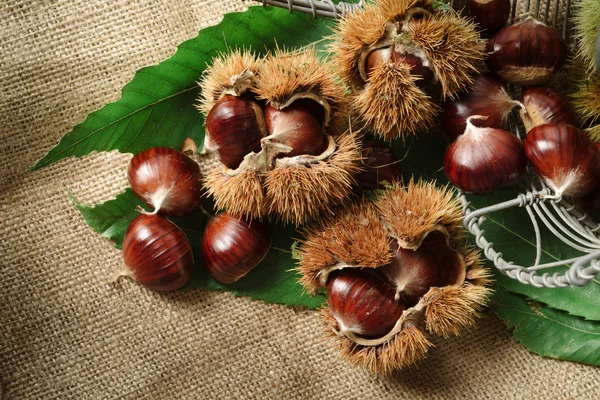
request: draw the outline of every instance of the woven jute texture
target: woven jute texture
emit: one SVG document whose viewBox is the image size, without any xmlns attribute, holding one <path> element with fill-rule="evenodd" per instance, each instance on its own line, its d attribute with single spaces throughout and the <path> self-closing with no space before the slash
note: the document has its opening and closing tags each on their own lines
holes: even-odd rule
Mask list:
<svg viewBox="0 0 600 400">
<path fill-rule="evenodd" d="M 488 311 L 477 327 L 459 339 L 438 342 L 422 366 L 384 379 L 348 365 L 322 342 L 317 312 L 265 304 L 224 293 L 196 291 L 167 294 L 152 293 L 130 281 L 108 286 L 109 276 L 121 266 L 121 252 L 88 228 L 68 198 L 67 189 L 87 205 L 112 198 L 126 187 L 125 169 L 130 155 L 103 153 L 65 161 L 32 173 L 24 171 L 58 142 L 60 137 L 89 113 L 119 98 L 120 88 L 130 80 L 136 70 L 171 56 L 180 42 L 195 36 L 199 29 L 218 22 L 224 12 L 243 10 L 249 4 L 238 1 L 168 0 L 52 1 L 6 0 L 0 3 L 0 219 L 0 399 L 375 399 L 598 399 L 600 391 L 597 368 L 544 359 L 529 353 L 511 337 L 501 322 Z"/>
</svg>

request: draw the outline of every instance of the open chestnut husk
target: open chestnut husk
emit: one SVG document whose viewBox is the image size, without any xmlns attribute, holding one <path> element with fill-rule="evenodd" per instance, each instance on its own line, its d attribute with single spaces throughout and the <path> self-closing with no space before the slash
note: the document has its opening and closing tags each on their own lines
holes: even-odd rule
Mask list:
<svg viewBox="0 0 600 400">
<path fill-rule="evenodd" d="M 567 51 L 566 46 L 559 32 L 530 16 L 523 20 L 499 31 L 489 40 L 487 47 L 489 54 L 488 63 L 489 69 L 505 80 L 512 83 L 526 86 L 543 84 L 549 82 L 565 62 Z"/>
<path fill-rule="evenodd" d="M 436 116 L 440 111 L 439 102 L 469 88 L 473 82 L 471 74 L 477 72 L 477 64 L 484 59 L 484 43 L 480 39 L 474 23 L 451 12 L 434 12 L 432 0 L 402 1 L 387 1 L 366 4 L 362 10 L 347 14 L 337 27 L 333 53 L 338 72 L 352 91 L 352 106 L 358 121 L 378 135 L 388 140 L 424 132 L 434 125 Z"/>
<path fill-rule="evenodd" d="M 490 73 L 486 74 L 479 75 L 475 78 L 473 89 L 466 93 L 461 94 L 458 99 L 450 100 L 444 103 L 441 118 L 441 125 L 445 135 L 449 141 L 454 141 L 457 137 L 465 132 L 468 117 L 475 115 L 485 116 L 485 119 L 476 119 L 471 122 L 478 127 L 491 127 L 495 128 L 506 129 L 509 115 L 513 108 L 520 106 L 519 102 L 512 99 L 505 90 L 502 81 Z"/>
<path fill-rule="evenodd" d="M 130 223 L 125 233 L 122 245 L 124 261 L 126 266 L 126 275 L 132 278 L 139 283 L 153 290 L 162 291 L 176 290 L 184 286 L 189 280 L 193 271 L 194 261 L 191 246 L 185 234 L 173 223 L 162 216 L 154 214 L 141 214 Z"/>
<path fill-rule="evenodd" d="M 524 141 L 524 148 L 527 158 L 538 174 L 553 191 L 555 197 L 581 197 L 592 191 L 596 187 L 600 173 L 600 151 L 595 143 L 591 141 L 587 135 L 572 125 L 562 124 L 545 124 L 533 128 L 527 135 Z"/>
<path fill-rule="evenodd" d="M 203 255 L 206 267 L 210 274 L 218 281 L 225 284 L 234 283 L 244 276 L 260 263 L 269 251 L 272 239 L 269 223 L 234 216 L 224 211 L 211 218 L 206 227 L 202 243 Z"/>
<path fill-rule="evenodd" d="M 200 203 L 203 192 L 202 176 L 197 164 L 183 153 L 169 147 L 155 147 L 143 151 L 135 155 L 129 163 L 127 176 L 130 185 L 134 193 L 143 201 L 153 209 L 152 213 L 159 213 L 171 216 L 182 216 L 195 210 Z"/>
<path fill-rule="evenodd" d="M 459 334 L 462 329 L 473 324 L 478 311 L 484 306 L 490 293 L 488 273 L 482 267 L 478 251 L 468 246 L 465 240 L 461 209 L 458 200 L 450 190 L 436 188 L 434 183 L 410 181 L 406 188 L 397 182 L 372 202 L 364 199 L 305 231 L 305 238 L 298 247 L 300 282 L 309 293 L 314 294 L 322 288 L 328 287 L 328 303 L 321 311 L 327 337 L 339 348 L 344 358 L 378 373 L 386 374 L 414 364 L 423 359 L 432 344 L 427 335 L 447 337 Z"/>
<path fill-rule="evenodd" d="M 535 126 L 546 124 L 569 124 L 577 127 L 579 124 L 573 108 L 567 99 L 560 94 L 548 88 L 542 87 L 531 87 L 525 89 L 522 94 L 521 99 L 523 106 L 520 111 L 521 118 L 528 132 Z"/>
<path fill-rule="evenodd" d="M 240 85 L 244 90 L 241 97 L 263 105 L 265 136 L 260 139 L 258 148 L 244 145 L 243 160 L 233 168 L 225 163 L 223 155 L 207 170 L 205 184 L 209 193 L 214 197 L 216 208 L 225 209 L 234 215 L 257 219 L 268 216 L 299 225 L 316 218 L 333 207 L 347 201 L 353 186 L 353 177 L 359 170 L 361 158 L 357 131 L 346 131 L 347 99 L 343 85 L 335 78 L 330 65 L 318 59 L 314 51 L 301 51 L 285 52 L 279 50 L 258 61 L 244 53 L 244 57 L 230 56 L 216 60 L 213 66 L 209 67 L 202 83 L 203 91 L 202 110 L 210 114 L 220 100 L 216 100 Z M 212 151 L 210 140 L 202 153 L 209 156 Z M 247 73 L 253 67 L 256 73 Z"/>
<path fill-rule="evenodd" d="M 471 121 L 482 116 L 472 116 L 467 119 L 467 127 L 464 134 L 458 137 L 447 149 L 444 160 L 444 172 L 449 181 L 458 188 L 466 192 L 480 195 L 492 192 L 502 187 L 511 185 L 517 182 L 525 172 L 527 162 L 521 140 L 511 133 L 497 128 L 482 128 L 474 126 Z"/>
</svg>

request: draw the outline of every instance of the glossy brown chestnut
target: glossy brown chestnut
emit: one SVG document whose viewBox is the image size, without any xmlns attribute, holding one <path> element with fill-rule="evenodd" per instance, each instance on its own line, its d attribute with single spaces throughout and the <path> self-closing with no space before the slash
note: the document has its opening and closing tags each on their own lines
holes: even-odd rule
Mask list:
<svg viewBox="0 0 600 400">
<path fill-rule="evenodd" d="M 374 338 L 381 337 L 390 332 L 406 308 L 403 299 L 395 299 L 395 292 L 388 282 L 374 272 L 366 269 L 352 268 L 344 268 L 344 269 L 332 272 L 327 281 L 327 287 L 328 303 L 334 316 L 338 322 L 340 333 L 351 333 L 365 337 Z"/>
<path fill-rule="evenodd" d="M 437 287 L 442 286 L 442 274 L 438 263 L 434 255 L 430 250 L 423 246 L 419 247 L 417 250 L 405 249 L 399 246 L 397 240 L 392 240 L 391 247 L 395 257 L 391 264 L 377 269 L 382 272 L 395 287 L 396 291 L 396 297 L 405 297 L 409 300 L 411 304 L 416 304 L 420 298 L 428 292 L 431 287 Z"/>
<path fill-rule="evenodd" d="M 502 81 L 493 75 L 488 73 L 475 77 L 473 89 L 468 93 L 462 95 L 456 100 L 449 100 L 444 104 L 441 119 L 442 127 L 449 141 L 452 141 L 465 132 L 467 118 L 473 115 L 479 115 L 486 116 L 488 119 L 480 119 L 472 121 L 475 126 L 482 127 L 491 127 L 505 129 L 507 125 L 508 117 L 512 109 L 520 103 L 511 98 L 504 89 Z"/>
<path fill-rule="evenodd" d="M 266 134 L 264 115 L 258 103 L 250 99 L 227 95 L 220 99 L 213 107 L 207 116 L 205 123 L 206 129 L 206 134 L 204 150 L 215 151 L 219 154 L 221 162 L 231 169 L 236 169 L 248 153 L 261 151 L 261 140 Z"/>
<path fill-rule="evenodd" d="M 244 276 L 260 263 L 269 251 L 272 239 L 270 227 L 268 223 L 237 217 L 225 212 L 223 212 L 210 219 L 206 227 L 202 245 L 205 264 L 210 274 L 221 283 L 230 284 L 235 282 Z"/>
<path fill-rule="evenodd" d="M 532 165 L 540 176 L 554 192 L 556 196 L 581 197 L 592 191 L 597 184 L 597 180 L 600 175 L 600 152 L 596 146 L 585 133 L 571 125 L 563 124 L 545 124 L 533 128 L 527 135 L 524 141 L 525 154 Z"/>
<path fill-rule="evenodd" d="M 447 149 L 444 161 L 444 172 L 449 181 L 461 190 L 475 194 L 484 194 L 492 192 L 501 187 L 513 184 L 524 174 L 526 166 L 526 159 L 521 141 L 514 135 L 504 130 L 493 128 L 481 128 L 474 126 L 471 122 L 476 116 L 467 118 L 467 127 L 465 133 L 457 138 Z"/>
<path fill-rule="evenodd" d="M 297 99 L 288 106 L 279 110 L 270 105 L 266 105 L 265 112 L 266 123 L 269 134 L 273 136 L 273 141 L 279 143 L 292 147 L 292 151 L 281 156 L 292 157 L 302 155 L 311 155 L 315 156 L 323 153 L 328 145 L 323 130 L 325 115 L 323 107 L 313 100 L 307 99 Z"/>
<path fill-rule="evenodd" d="M 384 143 L 378 140 L 368 140 L 363 143 L 362 157 L 363 157 L 362 171 L 356 176 L 357 188 L 361 192 L 379 189 L 383 189 L 383 182 L 391 183 L 402 181 L 402 169 L 400 163 L 389 147 Z"/>
<path fill-rule="evenodd" d="M 400 51 L 397 45 L 395 49 L 392 53 L 392 61 L 396 63 L 401 63 L 410 66 L 410 71 L 411 75 L 417 78 L 416 83 L 417 86 L 422 89 L 428 88 L 434 79 L 434 75 L 433 72 L 420 56 Z"/>
<path fill-rule="evenodd" d="M 490 54 L 488 61 L 489 68 L 503 79 L 516 84 L 525 85 L 538 85 L 550 81 L 554 75 L 562 66 L 566 58 L 567 51 L 566 46 L 559 33 L 555 29 L 529 17 L 518 23 L 507 27 L 499 31 L 489 40 L 487 49 Z"/>
<path fill-rule="evenodd" d="M 467 0 L 466 7 L 466 11 L 467 15 L 474 18 L 474 20 L 483 30 L 484 35 L 488 37 L 494 34 L 505 26 L 509 17 L 510 13 L 511 4 L 510 0 Z"/>
<path fill-rule="evenodd" d="M 527 131 L 536 126 L 549 123 L 556 124 L 569 124 L 577 127 L 578 123 L 575 111 L 567 99 L 558 93 L 550 89 L 543 87 L 532 87 L 524 89 L 521 101 L 525 108 L 520 110 L 520 114 Z"/>
<path fill-rule="evenodd" d="M 198 165 L 191 159 L 182 153 L 174 149 L 166 147 L 155 147 L 141 152 L 133 157 L 128 167 L 128 181 L 133 191 L 140 199 L 153 208 L 154 213 L 159 213 L 174 216 L 180 216 L 192 212 L 199 205 L 203 192 L 202 179 Z"/>
<path fill-rule="evenodd" d="M 128 269 L 129 275 L 139 283 L 153 290 L 162 291 L 176 290 L 184 286 L 190 279 L 194 264 L 192 250 L 189 242 L 184 233 L 174 224 L 161 215 L 150 215 L 142 214 L 133 220 L 128 227 L 124 237 L 122 246 L 125 265 Z"/>
</svg>

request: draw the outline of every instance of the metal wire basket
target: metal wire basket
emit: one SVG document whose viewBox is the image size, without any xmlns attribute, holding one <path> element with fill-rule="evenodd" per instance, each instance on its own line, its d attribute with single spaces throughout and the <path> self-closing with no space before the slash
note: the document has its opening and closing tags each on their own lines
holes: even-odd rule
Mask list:
<svg viewBox="0 0 600 400">
<path fill-rule="evenodd" d="M 529 171 L 529 188 L 513 199 L 479 209 L 473 209 L 467 196 L 461 192 L 460 198 L 463 209 L 465 227 L 474 235 L 476 244 L 501 273 L 524 284 L 540 287 L 554 288 L 572 286 L 584 286 L 593 280 L 600 271 L 600 224 L 595 221 L 575 204 L 565 199 L 554 196 L 552 190 Z M 524 208 L 531 221 L 535 233 L 536 251 L 533 266 L 523 266 L 506 260 L 503 254 L 495 248 L 494 243 L 487 240 L 485 236 L 484 224 L 487 215 L 515 207 Z M 523 13 L 529 13 L 560 31 L 567 42 L 574 46 L 569 34 L 571 10 L 572 5 L 571 0 L 533 0 L 535 4 L 530 0 L 521 1 L 513 0 L 510 20 Z M 305 12 L 317 17 L 343 18 L 346 13 L 355 11 L 363 7 L 363 1 L 353 4 L 341 2 L 336 5 L 330 0 L 257 0 L 264 4 L 286 8 L 291 12 Z M 542 237 L 538 220 L 555 236 L 567 246 L 582 254 L 577 257 L 549 263 L 541 263 Z M 510 130 L 522 139 L 522 130 L 513 117 Z M 543 271 L 557 267 L 569 267 L 553 274 Z M 508 88 L 514 95 L 516 87 Z"/>
</svg>

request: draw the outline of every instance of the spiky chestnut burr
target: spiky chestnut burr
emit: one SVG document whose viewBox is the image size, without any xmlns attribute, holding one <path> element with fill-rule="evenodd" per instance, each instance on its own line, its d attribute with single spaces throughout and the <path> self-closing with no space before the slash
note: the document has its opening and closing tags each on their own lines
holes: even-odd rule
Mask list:
<svg viewBox="0 0 600 400">
<path fill-rule="evenodd" d="M 579 46 L 577 52 L 578 58 L 582 61 L 583 67 L 588 73 L 593 73 L 600 74 L 600 40 L 598 39 L 600 35 L 600 3 L 596 0 L 583 0 L 574 4 L 574 17 L 572 25 L 575 30 Z"/>
<path fill-rule="evenodd" d="M 600 141 L 600 128 L 598 125 L 600 122 L 600 74 L 591 74 L 585 69 L 585 65 L 579 57 L 574 62 L 569 72 L 571 87 L 575 90 L 568 96 L 583 127 L 589 127 L 586 131 L 592 140 L 596 141 Z"/>
<path fill-rule="evenodd" d="M 457 138 L 447 149 L 444 160 L 444 171 L 446 176 L 451 183 L 463 191 L 479 195 L 490 193 L 502 187 L 514 184 L 524 174 L 527 162 L 521 140 L 509 132 L 495 128 L 480 128 L 473 125 L 471 121 L 483 117 L 479 116 L 472 116 L 467 119 L 467 127 L 465 133 Z"/>
<path fill-rule="evenodd" d="M 477 76 L 474 82 L 473 89 L 466 93 L 461 94 L 458 99 L 449 100 L 444 103 L 441 118 L 441 123 L 444 133 L 449 141 L 453 141 L 460 135 L 464 133 L 467 125 L 467 118 L 477 114 L 488 118 L 473 120 L 472 123 L 479 127 L 488 127 L 506 129 L 508 118 L 513 108 L 522 105 L 510 97 L 504 88 L 502 81 L 490 73 Z"/>
<path fill-rule="evenodd" d="M 141 214 L 131 222 L 126 231 L 122 244 L 124 260 L 126 267 L 126 274 L 141 284 L 153 290 L 162 291 L 169 291 L 181 288 L 188 282 L 191 276 L 194 263 L 192 251 L 190 244 L 184 233 L 174 224 L 164 217 L 154 214 Z"/>
<path fill-rule="evenodd" d="M 191 159 L 184 154 L 174 149 L 166 147 L 155 147 L 143 151 L 135 155 L 129 163 L 127 176 L 130 185 L 134 193 L 143 201 L 153 209 L 152 213 L 159 213 L 172 216 L 181 216 L 192 212 L 200 203 L 203 192 L 202 178 L 198 165 Z"/>
<path fill-rule="evenodd" d="M 327 336 L 339 347 L 343 357 L 378 373 L 387 374 L 413 364 L 424 358 L 431 343 L 427 336 L 431 334 L 446 337 L 459 334 L 462 328 L 474 324 L 474 319 L 490 294 L 488 273 L 481 266 L 478 251 L 466 245 L 459 202 L 451 190 L 436 188 L 434 183 L 410 181 L 406 188 L 397 184 L 385 191 L 373 202 L 364 199 L 313 227 L 305 229 L 305 238 L 298 248 L 300 281 L 308 292 L 313 294 L 329 284 L 331 278 L 350 269 L 353 276 L 369 271 L 385 281 L 393 288 L 392 293 L 379 287 L 379 293 L 385 293 L 385 300 L 378 296 L 362 298 L 369 308 L 381 304 L 393 304 L 390 296 L 401 304 L 406 301 L 406 307 L 394 324 L 378 321 L 374 323 L 368 322 L 368 326 L 380 323 L 387 326 L 375 337 L 343 329 L 344 321 L 353 315 L 352 308 L 361 316 L 357 300 L 347 299 L 343 319 L 327 304 L 321 312 Z M 417 257 L 419 262 L 409 261 L 401 256 L 403 268 L 416 271 L 417 279 L 411 278 L 412 273 L 390 273 L 389 266 L 395 259 L 398 251 L 426 255 Z M 385 307 L 385 315 L 394 315 L 398 309 Z M 410 287 L 419 289 L 411 292 Z"/>
<path fill-rule="evenodd" d="M 542 87 L 532 87 L 524 89 L 521 99 L 523 106 L 520 110 L 521 118 L 527 131 L 530 131 L 533 127 L 547 123 L 558 124 L 569 124 L 578 127 L 579 124 L 573 108 L 566 98 L 560 94 L 548 88 Z"/>
<path fill-rule="evenodd" d="M 561 124 L 545 124 L 533 128 L 527 135 L 524 141 L 524 148 L 526 156 L 539 175 L 554 192 L 555 197 L 581 197 L 593 190 L 598 183 L 598 178 L 600 174 L 600 152 L 595 144 L 581 131 L 571 125 Z"/>
<path fill-rule="evenodd" d="M 279 50 L 260 61 L 260 74 L 253 75 L 251 93 L 260 103 L 265 104 L 265 123 L 267 134 L 260 142 L 260 151 L 247 153 L 240 165 L 233 169 L 224 164 L 218 165 L 207 173 L 206 184 L 209 193 L 214 196 L 217 209 L 226 209 L 232 214 L 249 218 L 261 218 L 266 215 L 298 225 L 316 217 L 333 206 L 347 201 L 353 182 L 353 177 L 359 168 L 361 158 L 358 141 L 358 133 L 342 132 L 347 119 L 345 90 L 341 82 L 335 79 L 330 65 L 319 60 L 314 51 L 301 51 L 285 52 Z M 212 80 L 210 73 L 205 81 Z"/>
<path fill-rule="evenodd" d="M 334 41 L 334 60 L 342 77 L 352 89 L 353 107 L 359 120 L 379 135 L 388 140 L 421 132 L 432 126 L 439 109 L 437 100 L 454 96 L 457 92 L 467 89 L 472 83 L 471 74 L 477 71 L 476 64 L 484 58 L 484 44 L 480 39 L 474 24 L 452 12 L 433 12 L 431 1 L 385 0 L 374 4 L 367 4 L 363 10 L 351 14 L 341 21 L 336 32 L 338 40 Z"/>
<path fill-rule="evenodd" d="M 202 245 L 204 261 L 208 271 L 218 281 L 225 284 L 230 284 L 239 280 L 259 264 L 269 251 L 272 239 L 269 223 L 234 216 L 225 212 L 212 217 L 207 224 L 203 238 Z"/>
<path fill-rule="evenodd" d="M 565 43 L 559 33 L 553 28 L 537 20 L 530 16 L 519 22 L 504 28 L 496 33 L 488 42 L 487 49 L 489 53 L 488 64 L 489 68 L 504 80 L 521 85 L 539 85 L 549 82 L 565 62 L 567 51 Z"/>
</svg>

